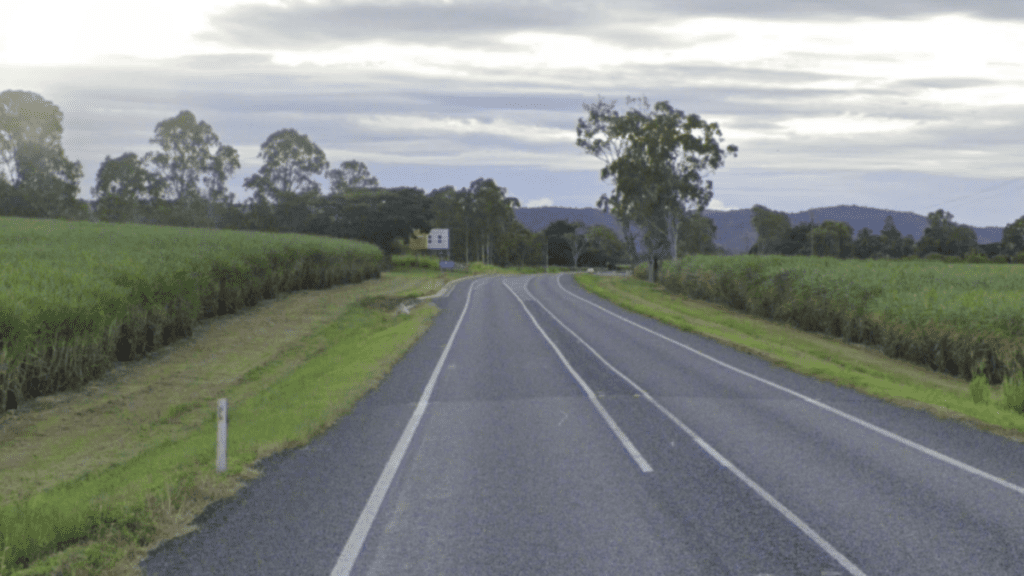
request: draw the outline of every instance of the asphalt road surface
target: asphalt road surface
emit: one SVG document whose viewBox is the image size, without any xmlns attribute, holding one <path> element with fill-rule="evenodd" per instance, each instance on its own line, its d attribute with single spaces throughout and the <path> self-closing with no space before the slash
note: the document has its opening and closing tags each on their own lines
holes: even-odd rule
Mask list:
<svg viewBox="0 0 1024 576">
<path fill-rule="evenodd" d="M 334 427 L 306 447 L 265 460 L 263 474 L 232 499 L 207 509 L 193 533 L 162 545 L 141 564 L 147 574 L 244 575 L 655 575 L 1024 575 L 1024 449 L 1020 444 L 917 411 L 900 408 L 812 378 L 797 375 L 756 358 L 622 310 L 580 289 L 569 275 L 470 279 L 436 301 L 443 313 L 383 383 Z"/>
</svg>

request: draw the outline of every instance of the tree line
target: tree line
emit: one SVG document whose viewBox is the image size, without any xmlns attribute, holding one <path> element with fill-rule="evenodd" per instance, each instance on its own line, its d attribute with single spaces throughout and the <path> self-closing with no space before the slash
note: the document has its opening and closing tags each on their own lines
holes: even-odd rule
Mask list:
<svg viewBox="0 0 1024 576">
<path fill-rule="evenodd" d="M 115 158 L 107 155 L 97 171 L 91 202 L 77 198 L 83 176 L 81 163 L 68 160 L 61 144 L 63 114 L 55 104 L 32 92 L 8 90 L 0 94 L 0 215 L 45 218 L 59 218 L 313 234 L 358 239 L 376 244 L 388 255 L 406 250 L 417 229 L 450 228 L 451 257 L 464 262 L 479 261 L 497 265 L 601 265 L 620 262 L 630 254 L 610 229 L 600 226 L 586 227 L 579 223 L 556 222 L 540 233 L 532 233 L 515 219 L 513 209 L 521 204 L 491 178 L 479 178 L 466 187 L 447 186 L 428 192 L 416 187 L 381 187 L 364 163 L 351 159 L 332 168 L 323 150 L 307 136 L 289 128 L 270 134 L 260 147 L 261 167 L 242 182 L 252 196 L 238 203 L 226 183 L 241 168 L 237 150 L 222 142 L 212 127 L 187 110 L 158 123 L 149 142 L 158 149 L 142 154 L 128 151 Z M 323 191 L 320 180 L 328 182 L 328 189 Z"/>
<path fill-rule="evenodd" d="M 912 235 L 902 235 L 895 225 L 892 216 L 887 216 L 881 234 L 875 234 L 865 226 L 854 235 L 852 227 L 844 222 L 824 221 L 816 225 L 813 221 L 791 226 L 787 215 L 756 204 L 752 209 L 752 223 L 758 233 L 758 240 L 750 249 L 749 254 L 808 255 L 866 259 L 919 257 L 969 260 L 970 261 L 1024 262 L 1024 216 L 1003 228 L 1002 242 L 984 245 L 978 243 L 976 233 L 968 225 L 955 223 L 953 214 L 941 209 L 927 214 L 928 225 L 920 241 L 915 241 Z"/>
</svg>

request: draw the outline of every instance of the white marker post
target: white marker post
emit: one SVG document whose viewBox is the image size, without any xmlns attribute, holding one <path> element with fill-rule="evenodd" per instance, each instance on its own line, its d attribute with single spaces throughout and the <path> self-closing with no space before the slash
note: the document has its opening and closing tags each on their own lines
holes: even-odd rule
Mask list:
<svg viewBox="0 0 1024 576">
<path fill-rule="evenodd" d="M 226 397 L 218 400 L 218 426 L 217 439 L 216 468 L 218 472 L 225 472 L 227 468 L 227 412 L 228 406 Z"/>
</svg>

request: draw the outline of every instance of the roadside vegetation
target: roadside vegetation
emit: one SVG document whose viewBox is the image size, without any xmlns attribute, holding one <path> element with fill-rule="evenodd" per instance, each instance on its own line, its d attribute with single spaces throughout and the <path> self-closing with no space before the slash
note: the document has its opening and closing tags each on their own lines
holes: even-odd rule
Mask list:
<svg viewBox="0 0 1024 576">
<path fill-rule="evenodd" d="M 166 344 L 190 334 L 199 319 L 232 313 L 278 294 L 302 289 L 321 288 L 378 276 L 385 259 L 373 245 L 342 239 L 295 235 L 0 217 L 0 409 L 7 411 L 34 397 L 77 388 L 109 369 L 114 362 L 137 359 Z"/>
<path fill-rule="evenodd" d="M 1024 369 L 1024 270 L 1017 266 L 994 266 L 986 264 L 949 264 L 933 260 L 866 261 L 790 256 L 745 256 L 725 257 L 693 255 L 664 265 L 658 282 L 670 291 L 691 298 L 717 303 L 745 313 L 787 323 L 807 331 L 820 332 L 877 348 L 891 357 L 903 359 L 965 379 L 981 375 L 995 385 Z"/>
<path fill-rule="evenodd" d="M 396 312 L 397 303 L 415 303 L 418 296 L 436 292 L 446 280 L 440 273 L 425 271 L 386 272 L 380 279 L 326 289 L 302 291 L 266 301 L 240 314 L 203 320 L 192 335 L 142 360 L 123 364 L 87 388 L 38 398 L 0 423 L 4 457 L 0 466 L 0 575 L 61 574 L 139 574 L 137 563 L 160 541 L 191 531 L 189 524 L 209 503 L 232 495 L 246 481 L 259 476 L 258 461 L 280 451 L 304 445 L 348 411 L 362 395 L 374 387 L 429 326 L 438 309 L 427 302 L 414 306 L 410 314 Z M 227 474 L 215 473 L 215 403 L 221 396 L 229 399 L 230 425 Z"/>
<path fill-rule="evenodd" d="M 652 318 L 685 331 L 700 334 L 799 373 L 852 388 L 897 404 L 928 411 L 936 416 L 964 421 L 982 429 L 1024 442 L 1024 420 L 1017 403 L 1024 402 L 1024 381 L 1017 372 L 1000 385 L 992 385 L 982 373 L 970 381 L 908 361 L 889 357 L 877 348 L 845 341 L 842 337 L 804 330 L 785 322 L 743 313 L 725 304 L 708 302 L 683 296 L 661 285 L 634 278 L 577 274 L 575 279 L 585 289 L 624 308 Z"/>
</svg>

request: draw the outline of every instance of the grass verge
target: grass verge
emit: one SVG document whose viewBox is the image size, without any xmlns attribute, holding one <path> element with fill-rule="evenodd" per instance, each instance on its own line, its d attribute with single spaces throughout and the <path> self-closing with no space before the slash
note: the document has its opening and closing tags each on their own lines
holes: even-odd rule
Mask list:
<svg viewBox="0 0 1024 576">
<path fill-rule="evenodd" d="M 438 310 L 432 304 L 419 304 L 408 315 L 396 313 L 391 305 L 438 289 L 441 279 L 436 272 L 386 273 L 381 279 L 319 291 L 309 291 L 270 301 L 238 316 L 209 321 L 189 339 L 150 360 L 129 366 L 84 391 L 41 400 L 30 410 L 8 419 L 0 426 L 5 456 L 0 473 L 0 575 L 79 574 L 139 574 L 138 563 L 159 541 L 189 532 L 191 520 L 211 502 L 229 496 L 259 473 L 253 466 L 263 457 L 307 443 L 349 410 L 362 395 L 377 385 L 411 345 L 425 332 Z M 214 472 L 215 402 L 220 396 L 230 399 L 229 469 L 225 475 Z"/>
<path fill-rule="evenodd" d="M 700 334 L 737 349 L 757 356 L 798 373 L 857 389 L 861 392 L 899 405 L 925 410 L 939 417 L 959 420 L 1024 443 L 1024 417 L 1007 406 L 1000 386 L 992 387 L 991 396 L 972 398 L 969 382 L 904 361 L 891 358 L 872 348 L 844 343 L 841 339 L 817 333 L 806 332 L 786 325 L 736 312 L 719 305 L 689 299 L 668 292 L 664 287 L 636 279 L 579 274 L 574 277 L 583 288 L 622 307 L 688 332 Z"/>
</svg>

